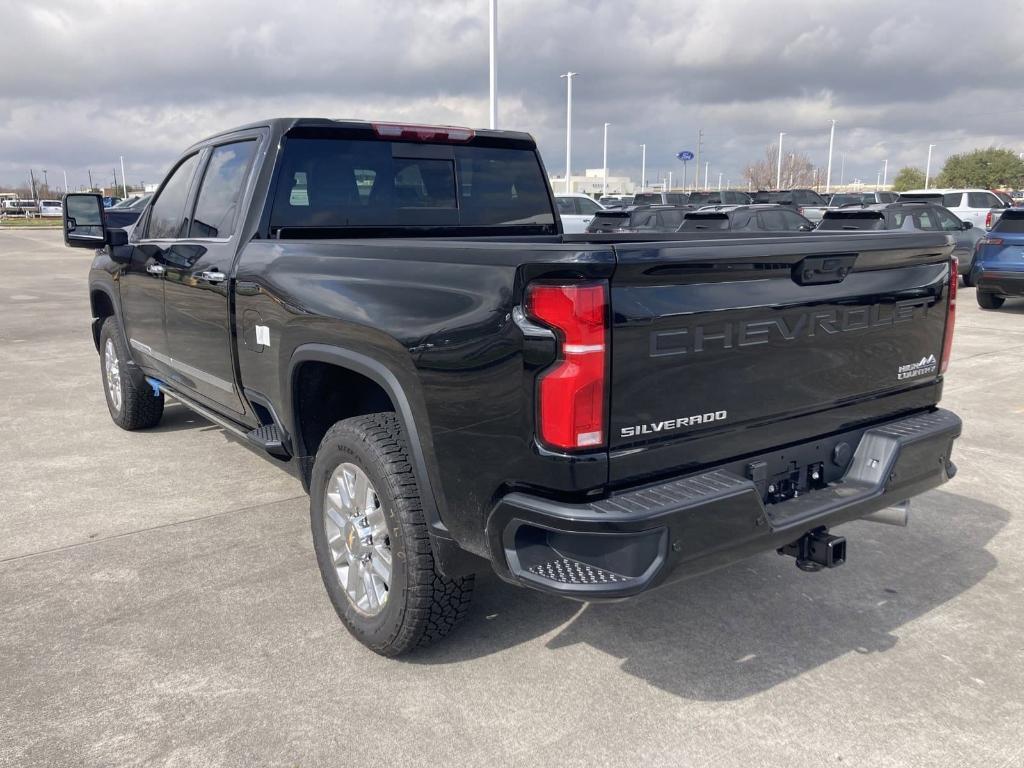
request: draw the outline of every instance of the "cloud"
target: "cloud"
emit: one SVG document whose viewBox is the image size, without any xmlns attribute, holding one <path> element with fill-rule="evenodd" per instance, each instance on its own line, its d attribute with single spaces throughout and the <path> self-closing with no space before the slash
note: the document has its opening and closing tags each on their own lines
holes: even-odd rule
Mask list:
<svg viewBox="0 0 1024 768">
<path fill-rule="evenodd" d="M 578 169 L 600 166 L 603 122 L 611 122 L 609 162 L 613 172 L 639 176 L 640 143 L 647 143 L 648 177 L 680 168 L 674 152 L 692 148 L 701 126 L 712 174 L 738 180 L 742 168 L 784 129 L 788 146 L 825 165 L 829 119 L 837 119 L 836 151 L 846 155 L 846 177 L 872 180 L 885 157 L 892 171 L 906 164 L 923 165 L 928 143 L 936 144 L 935 167 L 950 153 L 987 145 L 1019 147 L 1024 109 L 1015 100 L 1024 70 L 1024 50 L 1015 39 L 1024 19 L 1021 4 L 983 1 L 940 5 L 922 0 L 836 4 L 809 0 L 716 3 L 631 0 L 550 3 L 539 0 L 499 0 L 499 125 L 534 133 L 550 171 L 564 170 L 565 89 L 559 73 L 574 69 L 574 161 Z M 49 0 L 45 5 L 18 2 L 6 10 L 0 40 L 5 82 L 0 94 L 0 184 L 22 184 L 30 169 L 48 169 L 51 183 L 66 169 L 73 187 L 86 183 L 88 168 L 105 180 L 124 155 L 130 182 L 156 181 L 184 147 L 210 133 L 261 118 L 288 114 L 485 125 L 487 113 L 487 0 L 337 2 L 241 0 L 157 2 Z"/>
</svg>

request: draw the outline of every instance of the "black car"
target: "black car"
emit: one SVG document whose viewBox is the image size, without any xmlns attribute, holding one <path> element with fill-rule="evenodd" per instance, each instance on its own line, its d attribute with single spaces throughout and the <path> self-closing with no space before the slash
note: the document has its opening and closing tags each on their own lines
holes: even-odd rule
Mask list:
<svg viewBox="0 0 1024 768">
<path fill-rule="evenodd" d="M 107 227 L 112 228 L 125 228 L 135 223 L 145 208 L 152 196 L 153 195 L 146 195 L 138 198 L 126 205 L 118 205 L 104 209 L 104 219 Z"/>
<path fill-rule="evenodd" d="M 846 205 L 867 205 L 883 203 L 892 203 L 897 202 L 900 194 L 893 192 L 877 191 L 875 192 L 847 193 L 838 193 L 831 195 L 828 201 L 829 206 L 834 208 Z"/>
<path fill-rule="evenodd" d="M 694 206 L 682 205 L 656 205 L 654 206 L 631 206 L 620 209 L 607 209 L 596 212 L 586 231 L 590 233 L 673 232 L 678 230 L 686 213 L 695 210 Z"/>
<path fill-rule="evenodd" d="M 696 191 L 689 194 L 689 203 L 696 206 L 715 205 L 746 205 L 752 203 L 752 196 L 744 192 L 729 190 L 724 190 L 720 191 Z"/>
<path fill-rule="evenodd" d="M 815 228 L 811 221 L 786 207 L 774 205 L 740 205 L 738 206 L 717 206 L 694 211 L 685 214 L 683 222 L 677 231 L 682 232 L 718 231 L 769 232 L 809 232 Z"/>
<path fill-rule="evenodd" d="M 953 254 L 958 260 L 958 271 L 967 286 L 972 284 L 971 271 L 977 242 L 984 237 L 984 231 L 973 226 L 972 222 L 964 222 L 944 207 L 926 202 L 901 201 L 896 203 L 853 206 L 828 210 L 817 227 L 817 231 L 895 230 L 937 232 L 944 232 L 953 236 L 955 241 Z"/>
<path fill-rule="evenodd" d="M 688 203 L 690 195 L 684 192 L 644 192 L 635 194 L 632 201 L 634 205 L 684 205 Z"/>
</svg>

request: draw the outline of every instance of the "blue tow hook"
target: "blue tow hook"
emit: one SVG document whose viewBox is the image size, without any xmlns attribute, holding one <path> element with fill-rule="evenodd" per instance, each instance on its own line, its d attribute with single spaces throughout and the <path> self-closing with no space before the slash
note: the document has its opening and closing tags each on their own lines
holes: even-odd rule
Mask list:
<svg viewBox="0 0 1024 768">
<path fill-rule="evenodd" d="M 153 391 L 153 397 L 159 397 L 161 393 L 161 383 L 157 380 L 153 378 L 149 377 L 145 377 L 146 382 L 150 385 Z"/>
</svg>

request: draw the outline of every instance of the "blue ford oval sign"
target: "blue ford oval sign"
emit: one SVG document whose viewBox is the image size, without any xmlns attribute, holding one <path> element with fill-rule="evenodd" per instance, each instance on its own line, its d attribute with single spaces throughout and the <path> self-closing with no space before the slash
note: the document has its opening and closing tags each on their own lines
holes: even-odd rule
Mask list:
<svg viewBox="0 0 1024 768">
<path fill-rule="evenodd" d="M 694 154 L 690 151 L 681 151 L 676 154 L 677 158 L 682 161 L 689 161 L 694 159 Z"/>
</svg>

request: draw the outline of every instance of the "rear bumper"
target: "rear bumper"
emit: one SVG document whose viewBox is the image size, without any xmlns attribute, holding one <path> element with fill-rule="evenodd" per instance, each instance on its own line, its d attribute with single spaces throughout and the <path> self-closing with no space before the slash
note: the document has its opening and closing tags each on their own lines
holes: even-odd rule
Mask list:
<svg viewBox="0 0 1024 768">
<path fill-rule="evenodd" d="M 748 458 L 706 472 L 615 493 L 605 499 L 586 503 L 563 503 L 516 491 L 498 501 L 488 519 L 487 531 L 494 567 L 504 579 L 539 590 L 587 600 L 630 596 L 667 582 L 702 573 L 763 551 L 783 547 L 814 528 L 835 526 L 893 505 L 945 482 L 956 472 L 950 458 L 953 442 L 961 432 L 961 420 L 950 411 L 937 410 L 785 449 L 790 457 L 836 456 L 841 444 L 853 449 L 840 480 L 779 503 L 765 504 L 765 481 L 753 467 L 779 460 L 780 453 Z"/>
<path fill-rule="evenodd" d="M 979 267 L 975 281 L 978 290 L 994 293 L 1005 296 L 1024 296 L 1024 271 L 1001 271 Z"/>
</svg>

